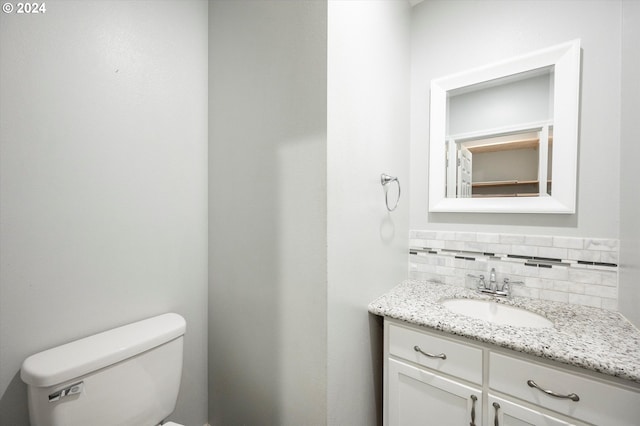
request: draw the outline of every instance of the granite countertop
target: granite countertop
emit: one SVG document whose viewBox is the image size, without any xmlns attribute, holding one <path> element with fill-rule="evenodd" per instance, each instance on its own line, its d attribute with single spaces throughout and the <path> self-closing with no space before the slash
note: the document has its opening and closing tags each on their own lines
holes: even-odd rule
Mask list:
<svg viewBox="0 0 640 426">
<path fill-rule="evenodd" d="M 501 299 L 480 294 L 470 289 L 425 281 L 406 280 L 387 293 L 370 303 L 368 308 L 371 313 L 392 318 L 517 351 L 640 383 L 640 331 L 619 313 L 591 307 L 520 297 Z M 490 300 L 526 309 L 544 316 L 555 324 L 553 328 L 534 328 L 499 325 L 453 313 L 438 302 L 449 298 L 468 298 Z"/>
</svg>

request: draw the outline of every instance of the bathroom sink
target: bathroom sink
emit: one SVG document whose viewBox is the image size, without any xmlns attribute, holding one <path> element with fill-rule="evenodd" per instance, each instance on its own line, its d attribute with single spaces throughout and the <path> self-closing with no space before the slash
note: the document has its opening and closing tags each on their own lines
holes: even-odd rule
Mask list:
<svg viewBox="0 0 640 426">
<path fill-rule="evenodd" d="M 519 327 L 548 328 L 553 327 L 553 323 L 544 317 L 540 315 L 527 310 L 516 307 L 498 303 L 491 301 L 471 299 L 449 299 L 441 302 L 447 309 L 455 313 L 501 325 L 509 325 Z"/>
</svg>

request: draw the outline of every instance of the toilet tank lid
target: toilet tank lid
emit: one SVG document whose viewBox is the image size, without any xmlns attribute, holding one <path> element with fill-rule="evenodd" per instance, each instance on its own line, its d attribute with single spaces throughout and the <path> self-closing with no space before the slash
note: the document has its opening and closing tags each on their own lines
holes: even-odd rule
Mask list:
<svg viewBox="0 0 640 426">
<path fill-rule="evenodd" d="M 29 385 L 40 387 L 46 387 L 62 383 L 116 363 L 173 340 L 185 334 L 186 323 L 183 317 L 174 313 L 168 313 L 113 329 L 65 344 L 30 356 L 22 363 L 21 374 L 22 380 Z"/>
</svg>

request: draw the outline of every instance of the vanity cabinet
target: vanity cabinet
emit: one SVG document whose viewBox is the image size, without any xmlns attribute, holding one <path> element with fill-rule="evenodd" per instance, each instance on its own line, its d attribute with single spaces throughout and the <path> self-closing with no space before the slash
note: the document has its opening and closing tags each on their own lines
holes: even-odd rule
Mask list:
<svg viewBox="0 0 640 426">
<path fill-rule="evenodd" d="M 386 425 L 435 425 L 442 426 L 479 425 L 482 417 L 482 389 L 476 386 L 472 386 L 399 361 L 391 358 L 388 364 L 388 383 L 389 391 L 387 419 Z"/>
<path fill-rule="evenodd" d="M 442 426 L 471 425 L 481 425 L 483 400 L 482 387 L 482 350 L 407 328 L 391 324 L 387 326 L 387 341 L 388 355 L 386 361 L 386 386 L 387 404 L 385 412 L 387 425 L 409 425 L 430 424 Z"/>
<path fill-rule="evenodd" d="M 433 331 L 385 318 L 385 359 L 384 422 L 385 426 L 439 425 L 506 426 L 539 425 L 550 426 L 573 425 L 596 425 L 637 426 L 640 422 L 640 387 L 634 384 L 607 378 L 585 370 L 557 364 L 456 336 Z"/>
</svg>

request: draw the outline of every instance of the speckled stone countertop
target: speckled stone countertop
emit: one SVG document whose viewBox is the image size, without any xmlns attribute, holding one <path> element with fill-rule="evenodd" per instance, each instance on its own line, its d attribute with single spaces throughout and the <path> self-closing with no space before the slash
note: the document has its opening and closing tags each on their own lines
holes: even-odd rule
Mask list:
<svg viewBox="0 0 640 426">
<path fill-rule="evenodd" d="M 369 304 L 369 313 L 392 318 L 517 351 L 640 383 L 640 331 L 618 313 L 590 307 L 521 297 L 515 297 L 506 300 L 480 294 L 470 289 L 423 281 L 407 280 Z M 439 303 L 442 299 L 467 298 L 490 300 L 526 309 L 544 316 L 555 324 L 553 328 L 534 328 L 499 325 L 454 313 Z"/>
</svg>

